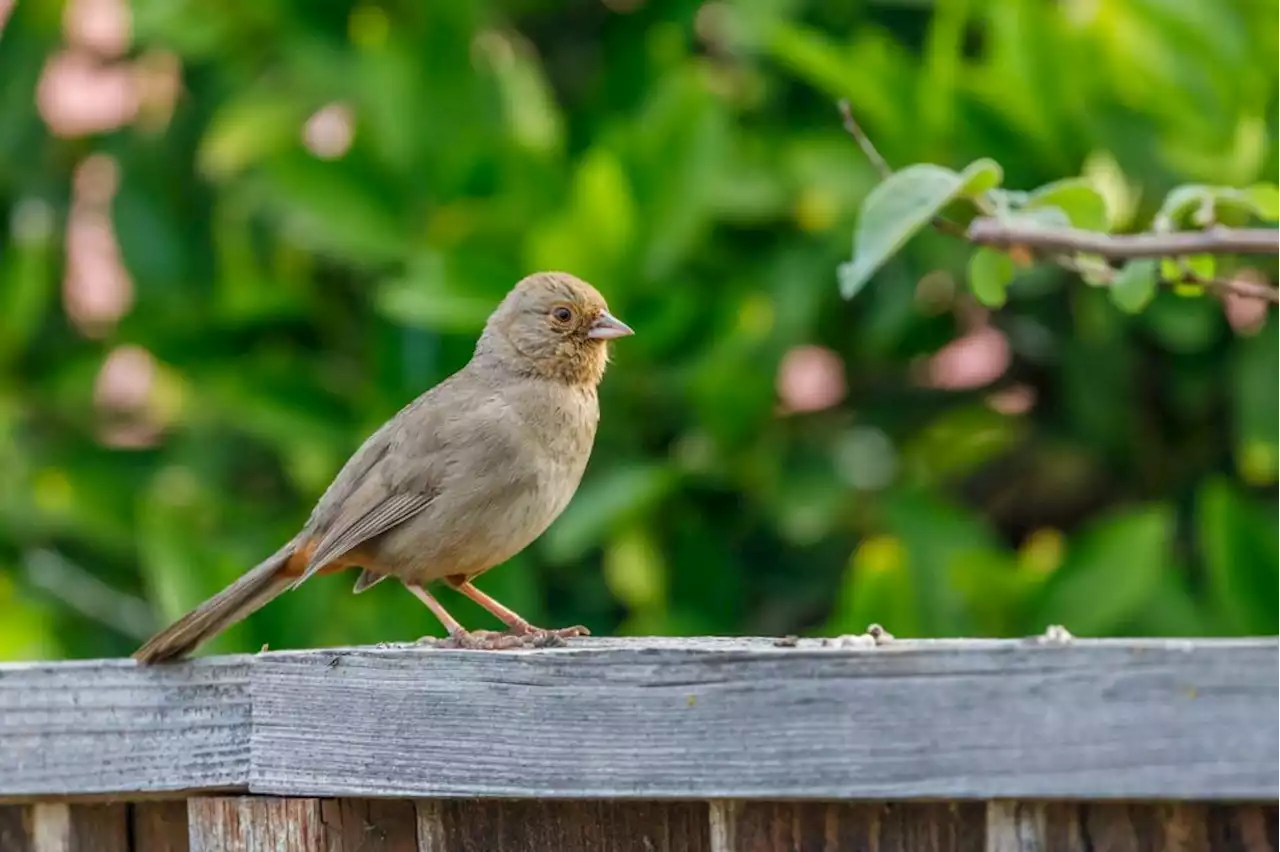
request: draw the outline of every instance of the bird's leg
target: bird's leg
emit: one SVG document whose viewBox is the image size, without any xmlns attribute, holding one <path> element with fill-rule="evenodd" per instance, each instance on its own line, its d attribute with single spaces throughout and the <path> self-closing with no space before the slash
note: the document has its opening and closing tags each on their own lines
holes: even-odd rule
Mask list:
<svg viewBox="0 0 1280 852">
<path fill-rule="evenodd" d="M 504 648 L 518 647 L 522 644 L 517 637 L 500 634 L 493 634 L 488 631 L 469 632 L 445 610 L 442 604 L 421 585 L 406 582 L 404 586 L 421 601 L 444 626 L 448 634 L 448 639 L 442 641 L 428 636 L 418 641 L 424 644 L 443 645 L 461 648 L 484 650 L 496 650 Z"/>
<path fill-rule="evenodd" d="M 544 640 L 550 638 L 559 639 L 591 635 L 589 630 L 581 625 L 566 628 L 552 629 L 539 628 L 531 624 L 515 612 L 480 590 L 465 578 L 445 578 L 455 589 L 489 612 L 505 624 L 512 635 L 529 637 Z"/>
</svg>

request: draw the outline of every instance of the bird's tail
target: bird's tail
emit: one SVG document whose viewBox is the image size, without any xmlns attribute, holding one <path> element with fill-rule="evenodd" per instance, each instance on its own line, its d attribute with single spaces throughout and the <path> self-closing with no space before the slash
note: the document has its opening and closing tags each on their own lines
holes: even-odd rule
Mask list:
<svg viewBox="0 0 1280 852">
<path fill-rule="evenodd" d="M 132 657 L 145 665 L 184 656 L 215 635 L 254 612 L 288 588 L 296 578 L 290 568 L 291 559 L 297 550 L 295 541 L 290 543 L 243 575 L 232 584 L 205 601 L 154 636 L 133 653 Z"/>
</svg>

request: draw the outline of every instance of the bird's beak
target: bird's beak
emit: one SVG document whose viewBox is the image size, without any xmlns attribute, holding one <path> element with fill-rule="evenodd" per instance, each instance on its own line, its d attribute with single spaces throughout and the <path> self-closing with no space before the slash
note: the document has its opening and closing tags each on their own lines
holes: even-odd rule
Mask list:
<svg viewBox="0 0 1280 852">
<path fill-rule="evenodd" d="M 603 340 L 610 340 L 635 334 L 632 329 L 606 311 L 602 311 L 589 329 L 587 334 L 588 338 Z"/>
</svg>

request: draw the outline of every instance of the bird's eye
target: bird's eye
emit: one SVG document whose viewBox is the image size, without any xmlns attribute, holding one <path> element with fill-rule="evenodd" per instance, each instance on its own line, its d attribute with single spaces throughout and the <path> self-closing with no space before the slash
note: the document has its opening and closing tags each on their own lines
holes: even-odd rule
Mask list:
<svg viewBox="0 0 1280 852">
<path fill-rule="evenodd" d="M 552 316 L 558 321 L 562 323 L 568 322 L 572 317 L 572 312 L 568 307 L 562 306 L 558 306 L 552 310 Z"/>
</svg>

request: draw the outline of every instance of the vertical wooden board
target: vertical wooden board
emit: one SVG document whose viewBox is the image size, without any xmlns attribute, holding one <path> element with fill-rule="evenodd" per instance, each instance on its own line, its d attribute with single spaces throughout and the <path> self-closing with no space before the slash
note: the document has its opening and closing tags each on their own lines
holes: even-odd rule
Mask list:
<svg viewBox="0 0 1280 852">
<path fill-rule="evenodd" d="M 133 837 L 133 852 L 189 852 L 189 831 L 186 801 L 160 801 L 132 804 L 131 809 L 131 818 Z"/>
<path fill-rule="evenodd" d="M 309 798 L 280 798 L 241 796 L 227 797 L 193 798 L 188 801 L 188 812 L 190 852 L 343 852 L 341 847 L 331 843 L 322 815 L 321 800 Z"/>
<path fill-rule="evenodd" d="M 1082 803 L 998 802 L 988 804 L 986 852 L 1278 852 L 1276 834 L 1276 810 L 1275 806 L 1243 805 L 1208 806 L 1194 803 Z"/>
<path fill-rule="evenodd" d="M 1280 839 L 1278 835 L 1278 808 L 1274 805 L 1224 805 L 1208 807 L 1207 831 L 1213 852 L 1280 852 Z"/>
<path fill-rule="evenodd" d="M 129 852 L 128 806 L 124 804 L 71 805 L 63 803 L 42 803 L 31 805 L 27 825 L 31 852 Z"/>
<path fill-rule="evenodd" d="M 417 816 L 414 802 L 407 800 L 344 799 L 328 799 L 321 802 L 321 814 L 329 835 L 329 848 L 337 852 L 419 852 L 417 837 Z"/>
<path fill-rule="evenodd" d="M 28 807 L 17 805 L 0 805 L 0 852 L 31 852 L 30 840 L 26 823 Z"/>
<path fill-rule="evenodd" d="M 1160 833 L 1159 850 L 1170 852 L 1212 852 L 1208 831 L 1208 808 L 1202 805 L 1191 803 L 1152 805 L 1156 820 L 1156 828 Z"/>
<path fill-rule="evenodd" d="M 982 849 L 985 831 L 983 807 L 979 804 L 895 804 L 891 805 L 811 802 L 753 802 L 732 805 L 735 816 L 732 830 L 720 834 L 716 843 L 725 847 L 712 852 L 854 852 L 969 852 Z"/>
<path fill-rule="evenodd" d="M 503 800 L 435 800 L 419 803 L 419 852 L 593 852 L 710 852 L 707 804 L 698 802 Z"/>
</svg>

